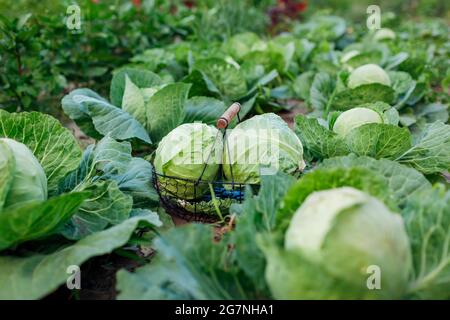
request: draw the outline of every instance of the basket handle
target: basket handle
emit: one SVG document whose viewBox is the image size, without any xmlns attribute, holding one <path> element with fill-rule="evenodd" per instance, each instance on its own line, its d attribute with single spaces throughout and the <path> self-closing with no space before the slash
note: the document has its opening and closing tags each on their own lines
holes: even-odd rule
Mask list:
<svg viewBox="0 0 450 320">
<path fill-rule="evenodd" d="M 217 121 L 216 126 L 219 129 L 223 129 L 227 128 L 229 124 L 232 120 L 239 112 L 241 108 L 241 107 L 240 103 L 236 102 L 235 102 L 227 109 Z"/>
</svg>

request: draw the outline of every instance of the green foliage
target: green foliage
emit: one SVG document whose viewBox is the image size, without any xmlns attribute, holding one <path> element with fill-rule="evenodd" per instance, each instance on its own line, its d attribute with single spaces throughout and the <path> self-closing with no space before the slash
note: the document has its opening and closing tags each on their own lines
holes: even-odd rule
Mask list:
<svg viewBox="0 0 450 320">
<path fill-rule="evenodd" d="M 140 216 L 132 218 L 114 227 L 92 235 L 70 246 L 46 255 L 38 254 L 27 257 L 18 257 L 3 255 L 0 258 L 0 268 L 1 272 L 0 279 L 2 285 L 0 289 L 0 299 L 37 299 L 42 298 L 51 293 L 67 280 L 67 268 L 74 265 L 79 266 L 84 262 L 93 257 L 110 253 L 114 250 L 126 244 L 137 227 L 142 226 L 156 226 L 161 225 L 155 213 L 145 216 Z"/>
<path fill-rule="evenodd" d="M 450 270 L 450 257 L 447 248 L 450 237 L 450 194 L 443 185 L 437 185 L 433 189 L 429 189 L 417 194 L 408 204 L 403 212 L 404 218 L 406 222 L 407 230 L 411 240 L 413 258 L 413 262 L 415 270 L 409 290 L 410 295 L 415 298 L 428 299 L 449 299 L 449 285 L 448 277 Z"/>
<path fill-rule="evenodd" d="M 409 247 L 409 243 L 401 217 L 387 208 L 384 204 L 377 199 L 352 187 L 341 187 L 310 193 L 292 217 L 284 238 L 284 246 L 267 250 L 266 255 L 268 266 L 266 270 L 266 279 L 275 298 L 282 299 L 349 299 L 398 298 L 404 295 L 409 274 L 411 257 Z M 379 281 L 384 284 L 379 290 L 371 290 L 367 274 L 373 265 L 382 270 Z M 314 265 L 318 265 L 319 277 L 314 276 L 311 272 Z M 282 281 L 286 276 L 293 281 Z M 274 255 L 272 250 L 282 251 Z M 303 265 L 306 265 L 306 275 L 304 274 Z M 286 254 L 288 260 L 283 259 Z M 299 264 L 292 264 L 295 260 Z"/>
<path fill-rule="evenodd" d="M 359 157 L 352 155 L 347 156 L 337 157 L 324 160 L 317 168 L 323 168 L 344 167 L 348 168 L 355 167 L 362 167 L 376 172 L 384 178 L 389 190 L 391 199 L 400 206 L 402 206 L 418 193 L 431 187 L 430 182 L 419 172 L 414 169 L 387 159 L 381 159 L 377 160 L 367 156 Z"/>
<path fill-rule="evenodd" d="M 36 200 L 46 200 L 48 195 L 47 190 L 47 179 L 44 171 L 39 162 L 30 150 L 23 144 L 11 139 L 0 138 L 0 143 L 3 147 L 2 161 L 6 162 L 5 169 L 8 170 L 7 176 L 1 187 L 6 197 L 0 208 L 6 208 L 21 204 L 25 202 Z"/>
<path fill-rule="evenodd" d="M 66 8 L 73 2 L 64 0 L 57 3 L 47 3 L 37 7 L 22 3 L 19 7 L 15 1 L 6 1 L 0 23 L 1 47 L 0 60 L 4 62 L 0 69 L 0 107 L 9 111 L 19 111 L 36 110 L 57 113 L 56 107 L 63 90 L 77 86 L 88 85 L 105 95 L 107 89 L 110 72 L 117 67 L 126 63 L 133 54 L 140 53 L 149 46 L 172 42 L 173 37 L 178 35 L 185 36 L 189 33 L 188 21 L 179 20 L 191 13 L 180 3 L 176 14 L 171 12 L 173 8 L 165 1 L 145 1 L 139 8 L 132 5 L 131 1 L 120 0 L 112 4 L 107 1 L 94 2 L 89 0 L 78 1 L 81 12 L 81 30 L 70 30 L 66 25 L 69 15 Z"/>
<path fill-rule="evenodd" d="M 148 209 L 155 206 L 157 199 L 156 193 L 151 184 L 152 166 L 145 160 L 132 157 L 130 142 L 119 142 L 107 136 L 95 145 L 90 145 L 85 151 L 82 158 L 78 144 L 69 131 L 61 126 L 57 120 L 49 116 L 35 112 L 18 114 L 0 111 L 1 135 L 0 151 L 2 151 L 0 159 L 0 226 L 0 270 L 9 279 L 1 279 L 0 297 L 21 299 L 42 297 L 50 293 L 66 279 L 68 267 L 73 264 L 79 264 L 98 254 L 105 254 L 126 243 L 140 222 L 145 222 L 145 227 L 152 231 L 161 225 L 157 214 Z M 43 179 L 49 185 L 49 198 L 29 199 L 25 202 L 16 193 L 12 199 L 8 199 L 8 195 L 15 191 L 16 169 L 20 169 L 20 175 Z M 24 162 L 31 159 L 45 170 L 40 176 L 31 170 L 32 164 L 25 170 L 18 161 Z M 20 187 L 33 195 L 33 186 L 29 183 Z M 18 146 L 27 152 L 19 153 L 10 151 Z M 62 240 L 61 234 L 72 241 Z M 33 287 L 25 285 L 33 281 Z M 76 245 L 72 240 L 80 240 Z"/>
<path fill-rule="evenodd" d="M 96 256 L 114 252 L 146 262 L 134 253 L 157 253 L 146 266 L 116 274 L 119 299 L 323 299 L 354 298 L 448 299 L 449 287 L 450 199 L 447 180 L 450 167 L 450 134 L 448 106 L 449 62 L 448 24 L 437 18 L 402 19 L 387 8 L 415 13 L 445 12 L 443 1 L 392 1 L 383 5 L 382 30 L 367 33 L 364 1 L 350 7 L 347 1 L 327 1 L 334 11 L 315 10 L 322 1 L 308 2 L 309 13 L 267 28 L 291 4 L 272 0 L 166 1 L 158 0 L 78 1 L 82 16 L 80 30 L 69 30 L 68 0 L 30 3 L 19 0 L 0 2 L 0 109 L 0 138 L 0 298 L 44 298 L 66 281 L 68 265 L 79 265 Z M 212 145 L 222 152 L 221 133 L 212 127 L 232 102 L 241 103 L 240 120 L 229 122 L 228 142 L 250 142 L 239 158 L 256 149 L 258 164 L 233 164 L 233 176 L 225 156 L 225 166 L 214 163 L 205 169 L 203 180 L 230 179 L 258 185 L 246 186 L 243 204 L 232 198 L 222 202 L 227 219 L 213 226 L 193 224 L 176 228 L 162 207 L 154 185 L 152 159 L 158 172 L 194 180 L 199 177 Z M 283 172 L 260 175 L 260 165 L 269 163 L 271 155 L 254 135 L 237 131 L 243 127 L 251 130 L 272 128 L 280 131 L 278 162 Z M 21 111 L 36 110 L 61 116 L 59 100 L 66 115 L 87 135 L 96 140 L 81 151 L 77 139 L 55 119 L 41 113 Z M 368 290 L 366 268 L 370 264 L 381 266 L 381 291 Z M 208 146 L 199 151 L 200 164 L 188 165 L 192 141 L 206 136 Z M 264 113 L 286 111 L 281 117 L 296 115 L 294 132 L 280 119 Z M 184 205 L 187 210 L 214 206 L 206 197 Z M 167 191 L 178 198 L 193 198 L 192 194 L 165 186 Z M 357 21 L 345 18 L 358 12 Z M 193 136 L 185 128 L 198 128 Z M 344 16 L 329 15 L 344 11 Z"/>
<path fill-rule="evenodd" d="M 365 124 L 350 130 L 348 134 L 342 137 L 319 124 L 318 120 L 299 115 L 296 119 L 296 131 L 306 149 L 317 159 L 324 159 L 354 153 L 360 156 L 369 156 L 377 159 L 384 158 L 391 159 L 411 166 L 426 174 L 440 172 L 450 167 L 448 153 L 450 149 L 448 144 L 450 131 L 450 126 L 439 122 L 428 124 L 418 134 L 413 136 L 409 130 L 391 124 L 373 123 Z"/>
<path fill-rule="evenodd" d="M 163 234 L 155 240 L 154 247 L 162 253 L 150 264 L 143 267 L 132 273 L 122 270 L 117 275 L 119 299 L 258 299 L 271 297 L 261 273 L 264 269 L 264 259 L 254 237 L 256 232 L 269 231 L 274 227 L 275 215 L 283 195 L 292 183 L 292 178 L 283 174 L 279 174 L 275 176 L 263 176 L 261 190 L 258 196 L 253 196 L 249 190 L 246 195 L 246 200 L 241 209 L 235 209 L 246 213 L 239 220 L 241 224 L 231 236 L 227 235 L 219 242 L 213 241 L 213 230 L 210 226 L 194 224 L 171 230 Z M 235 246 L 240 248 L 233 250 Z"/>
<path fill-rule="evenodd" d="M 47 201 L 40 201 L 28 202 L 18 207 L 3 210 L 0 214 L 1 229 L 0 244 L 0 251 L 18 244 L 27 241 L 39 239 L 54 233 L 61 224 L 67 221 L 87 197 L 84 193 L 73 193 L 52 198 Z"/>
<path fill-rule="evenodd" d="M 94 137 L 99 137 L 109 135 L 115 139 L 124 140 L 135 138 L 147 143 L 151 143 L 150 137 L 142 124 L 140 123 L 129 114 L 120 108 L 114 106 L 109 103 L 103 98 L 89 89 L 76 89 L 62 99 L 62 106 L 67 115 L 73 119 L 86 133 Z"/>
<path fill-rule="evenodd" d="M 47 115 L 35 112 L 29 113 L 10 113 L 0 110 L 0 137 L 4 137 L 13 139 L 26 145 L 33 153 L 44 169 L 48 182 L 48 189 L 50 194 L 56 190 L 59 180 L 61 179 L 76 167 L 81 158 L 81 151 L 77 142 L 71 133 L 66 129 L 61 126 L 57 120 Z"/>
<path fill-rule="evenodd" d="M 193 32 L 195 38 L 203 41 L 222 40 L 235 34 L 248 31 L 259 33 L 263 33 L 266 29 L 268 25 L 268 18 L 265 12 L 272 3 L 272 1 L 262 0 L 264 1 L 254 0 L 218 0 L 202 0 L 198 2 L 194 11 Z"/>
</svg>

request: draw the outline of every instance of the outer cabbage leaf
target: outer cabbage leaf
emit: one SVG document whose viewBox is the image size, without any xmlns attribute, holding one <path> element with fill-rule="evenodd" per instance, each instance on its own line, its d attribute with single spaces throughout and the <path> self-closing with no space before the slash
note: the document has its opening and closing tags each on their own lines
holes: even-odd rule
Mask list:
<svg viewBox="0 0 450 320">
<path fill-rule="evenodd" d="M 15 163 L 13 155 L 9 147 L 5 144 L 0 142 L 0 214 L 3 207 L 10 188 L 12 184 L 13 179 L 15 170 Z"/>
<path fill-rule="evenodd" d="M 123 97 L 123 100 L 121 104 L 122 109 L 130 114 L 144 126 L 146 122 L 146 115 L 144 94 L 130 79 L 126 74 L 125 79 L 125 89 Z"/>
<path fill-rule="evenodd" d="M 352 129 L 345 138 L 347 144 L 352 152 L 356 153 L 358 155 L 364 155 L 373 157 L 378 159 L 383 158 L 395 159 L 411 147 L 411 137 L 408 129 L 399 127 L 394 125 L 384 124 L 373 124 L 371 123 Z"/>
<path fill-rule="evenodd" d="M 140 158 L 132 158 L 131 153 L 131 146 L 129 142 L 118 142 L 109 137 L 105 137 L 96 145 L 89 146 L 85 151 L 82 160 L 78 169 L 70 173 L 60 185 L 59 192 L 66 192 L 77 190 L 89 191 L 90 195 L 70 221 L 61 232 L 66 237 L 70 239 L 79 239 L 95 232 L 102 230 L 108 226 L 120 223 L 129 217 L 133 207 L 146 206 L 157 201 L 157 195 L 151 183 L 152 167 L 150 163 Z"/>
<path fill-rule="evenodd" d="M 231 212 L 237 211 L 241 212 L 236 228 L 231 237 L 231 241 L 235 246 L 235 255 L 239 266 L 244 272 L 253 282 L 258 290 L 262 292 L 267 291 L 267 286 L 263 277 L 266 264 L 264 255 L 257 243 L 256 234 L 262 232 L 270 232 L 275 226 L 277 212 L 281 205 L 287 191 L 293 184 L 295 180 L 292 176 L 279 172 L 275 175 L 269 176 L 263 176 L 261 179 L 261 187 L 257 195 L 253 195 L 250 188 L 246 189 L 245 200 L 241 205 L 233 205 Z"/>
<path fill-rule="evenodd" d="M 281 230 L 285 230 L 289 224 L 294 213 L 301 205 L 308 195 L 316 191 L 341 187 L 346 186 L 355 188 L 365 192 L 379 199 L 392 209 L 397 209 L 397 204 L 392 201 L 391 195 L 385 179 L 380 175 L 371 170 L 360 167 L 352 167 L 348 168 L 340 167 L 334 167 L 330 168 L 324 168 L 315 170 L 305 175 L 292 186 L 286 194 L 277 216 L 277 229 Z"/>
<path fill-rule="evenodd" d="M 243 33 L 237 34 L 229 38 L 223 45 L 222 49 L 229 53 L 233 58 L 237 60 L 241 60 L 245 55 L 254 50 L 265 47 L 266 43 L 259 38 L 259 36 L 254 33 L 250 32 L 245 32 Z"/>
<path fill-rule="evenodd" d="M 185 77 L 181 80 L 184 83 L 188 83 L 192 85 L 191 89 L 189 92 L 189 99 L 197 96 L 201 96 L 220 97 L 220 93 L 218 88 L 207 78 L 205 74 L 198 70 L 192 70 L 190 74 Z"/>
<path fill-rule="evenodd" d="M 0 299 L 39 299 L 49 294 L 66 281 L 68 277 L 67 268 L 72 265 L 81 266 L 84 262 L 93 257 L 110 253 L 115 249 L 125 245 L 136 228 L 141 225 L 148 227 L 159 227 L 161 223 L 158 218 L 157 214 L 153 213 L 148 215 L 135 217 L 104 231 L 89 236 L 71 246 L 67 247 L 48 255 L 35 255 L 28 257 L 24 257 L 0 256 L 0 295 Z"/>
<path fill-rule="evenodd" d="M 185 108 L 185 116 L 183 122 L 186 123 L 192 123 L 198 121 L 200 121 L 209 125 L 215 125 L 217 121 L 222 115 L 226 111 L 227 107 L 224 102 L 213 98 L 207 97 L 194 97 L 186 101 Z"/>
<path fill-rule="evenodd" d="M 377 158 L 388 158 L 413 167 L 426 174 L 439 173 L 450 169 L 450 126 L 440 122 L 436 122 L 425 125 L 424 129 L 413 137 L 407 129 L 388 124 L 366 124 L 351 130 L 346 136 L 342 138 L 319 124 L 318 119 L 309 119 L 299 114 L 296 118 L 296 133 L 300 138 L 305 148 L 317 158 L 322 159 L 354 153 L 361 156 L 365 155 Z M 391 116 L 392 121 L 397 117 Z"/>
<path fill-rule="evenodd" d="M 300 37 L 305 37 L 315 42 L 319 42 L 325 40 L 331 41 L 339 38 L 345 34 L 347 26 L 346 21 L 342 18 L 337 16 L 325 15 L 317 15 L 313 17 L 315 18 L 309 20 L 308 22 L 296 25 L 294 29 L 294 34 Z"/>
<path fill-rule="evenodd" d="M 127 67 L 119 70 L 114 73 L 111 83 L 110 90 L 110 100 L 113 105 L 118 106 L 122 106 L 123 96 L 125 91 L 126 83 L 126 77 L 128 77 L 137 87 L 142 88 L 148 88 L 161 85 L 162 81 L 160 77 L 156 74 L 147 70 L 132 68 Z"/>
<path fill-rule="evenodd" d="M 59 122 L 51 116 L 36 112 L 28 113 L 10 113 L 0 110 L 0 137 L 4 137 L 13 139 L 26 145 L 33 153 L 43 168 L 47 177 L 49 194 L 56 192 L 59 181 L 71 171 L 76 168 L 81 158 L 81 150 L 75 138 L 67 129 L 63 128 Z"/>
<path fill-rule="evenodd" d="M 338 92 L 334 97 L 332 101 L 332 107 L 337 110 L 347 110 L 355 106 L 360 105 L 365 103 L 369 103 L 379 101 L 384 102 L 388 104 L 392 104 L 395 99 L 395 91 L 390 87 L 377 83 L 372 83 L 359 86 L 353 89 L 348 89 Z"/>
<path fill-rule="evenodd" d="M 253 290 L 249 290 L 248 284 L 242 281 L 243 277 L 242 271 L 234 265 L 231 256 L 227 254 L 228 249 L 225 241 L 214 243 L 213 238 L 213 231 L 209 225 L 192 224 L 171 230 L 157 238 L 154 243 L 154 247 L 159 253 L 157 259 L 150 264 L 139 269 L 133 274 L 126 271 L 119 271 L 117 275 L 117 289 L 119 293 L 118 299 L 238 299 L 255 298 Z"/>
<path fill-rule="evenodd" d="M 37 201 L 29 202 L 21 206 L 4 210 L 0 215 L 0 250 L 8 248 L 16 244 L 31 240 L 39 239 L 55 232 L 62 224 L 68 220 L 87 197 L 87 194 L 77 192 L 58 196 L 46 201 Z"/>
<path fill-rule="evenodd" d="M 346 144 L 345 140 L 331 131 L 327 129 L 318 123 L 317 119 L 307 118 L 304 116 L 300 115 L 295 118 L 296 128 L 295 126 L 295 132 L 299 137 L 305 149 L 315 157 L 320 158 L 326 158 L 345 155 L 351 152 Z"/>
<path fill-rule="evenodd" d="M 364 156 L 358 157 L 353 154 L 352 155 L 340 157 L 336 157 L 324 160 L 317 168 L 322 168 L 345 167 L 349 168 L 354 167 L 361 167 L 369 169 L 383 176 L 388 186 L 393 200 L 402 208 L 409 199 L 416 196 L 416 194 L 428 189 L 431 188 L 430 182 L 419 172 L 414 169 L 391 160 L 383 159 L 378 160 Z"/>
<path fill-rule="evenodd" d="M 329 103 L 329 101 L 332 97 L 336 86 L 336 82 L 328 73 L 322 72 L 315 75 L 309 91 L 309 96 L 312 107 L 316 110 L 322 111 L 326 110 Z"/>
<path fill-rule="evenodd" d="M 244 75 L 234 66 L 221 59 L 215 58 L 209 58 L 196 61 L 193 67 L 193 70 L 197 70 L 203 73 L 219 91 L 224 98 L 229 101 L 236 100 L 246 95 L 248 89 L 246 83 Z"/>
<path fill-rule="evenodd" d="M 416 138 L 413 146 L 397 157 L 397 161 L 409 165 L 426 174 L 439 173 L 450 169 L 450 126 L 441 122 L 436 122 L 426 125 Z"/>
<path fill-rule="evenodd" d="M 411 240 L 414 267 L 415 271 L 411 280 L 409 291 L 411 297 L 425 299 L 450 299 L 450 253 L 449 249 L 450 237 L 450 192 L 442 185 L 438 185 L 433 189 L 429 189 L 417 194 L 408 203 L 403 211 L 403 215 L 406 222 L 408 234 Z"/>
<path fill-rule="evenodd" d="M 145 126 L 153 141 L 159 141 L 173 129 L 182 123 L 185 113 L 184 105 L 187 99 L 190 88 L 190 84 L 180 83 L 174 83 L 166 86 L 155 93 L 146 103 L 146 121 Z"/>
<path fill-rule="evenodd" d="M 90 128 L 87 134 L 91 134 L 93 128 L 101 136 L 109 135 L 115 139 L 122 140 L 126 140 L 136 138 L 147 143 L 151 143 L 150 137 L 143 126 L 129 114 L 123 110 L 109 103 L 91 90 L 87 89 L 76 89 L 62 99 L 62 106 L 65 113 L 72 119 L 79 124 L 82 130 Z"/>
<path fill-rule="evenodd" d="M 77 240 L 85 237 L 89 235 L 100 231 L 111 225 L 116 225 L 124 221 L 129 218 L 132 209 L 133 203 L 132 197 L 120 191 L 115 181 L 97 182 L 92 184 L 88 184 L 85 188 L 78 188 L 82 191 L 89 192 L 89 197 L 78 209 L 76 213 L 72 216 L 70 221 L 66 224 L 61 232 L 66 238 L 73 240 Z"/>
<path fill-rule="evenodd" d="M 246 199 L 242 205 L 235 206 L 231 211 L 236 212 L 245 212 L 239 219 L 236 230 L 231 235 L 227 234 L 219 243 L 213 240 L 213 231 L 209 226 L 193 224 L 174 229 L 156 239 L 155 245 L 161 254 L 150 264 L 143 267 L 132 273 L 122 270 L 117 275 L 117 289 L 119 293 L 118 299 L 248 299 L 269 298 L 270 296 L 264 281 L 264 257 L 255 240 L 256 233 L 270 230 L 274 227 L 275 215 L 286 190 L 294 181 L 293 177 L 280 173 L 275 175 L 262 177 L 260 193 L 254 196 L 249 188 L 246 192 Z"/>
</svg>

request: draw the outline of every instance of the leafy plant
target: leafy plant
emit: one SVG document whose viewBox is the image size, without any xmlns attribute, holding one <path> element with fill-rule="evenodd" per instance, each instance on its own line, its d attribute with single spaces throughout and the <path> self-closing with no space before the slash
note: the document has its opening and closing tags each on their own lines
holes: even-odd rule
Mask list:
<svg viewBox="0 0 450 320">
<path fill-rule="evenodd" d="M 3 279 L 0 297 L 12 297 L 12 290 L 15 298 L 38 298 L 48 294 L 64 281 L 67 267 L 73 263 L 80 264 L 90 257 L 109 252 L 127 242 L 136 227 L 144 225 L 152 230 L 161 225 L 157 214 L 146 208 L 156 205 L 157 197 L 150 181 L 152 169 L 151 164 L 142 159 L 131 157 L 131 145 L 126 142 L 120 143 L 107 136 L 96 145 L 90 145 L 82 154 L 76 140 L 68 130 L 62 127 L 56 119 L 40 113 L 10 113 L 0 110 L 0 148 L 2 152 L 0 159 L 0 249 L 0 269 L 3 274 L 8 274 L 8 279 Z M 60 241 L 59 247 L 49 246 L 43 255 L 34 243 L 51 243 L 59 234 L 70 240 Z M 32 288 L 24 284 L 32 281 L 36 286 Z M 18 271 L 26 265 L 26 273 Z M 90 245 L 92 250 L 79 249 Z M 118 237 L 111 241 L 107 236 Z M 72 241 L 82 239 L 77 244 Z M 70 264 L 61 263 L 62 259 Z M 14 272 L 9 272 L 12 265 Z"/>
<path fill-rule="evenodd" d="M 428 124 L 419 135 L 414 136 L 405 128 L 401 128 L 392 124 L 368 123 L 352 129 L 344 136 L 334 133 L 319 123 L 317 119 L 308 118 L 299 115 L 296 120 L 298 134 L 306 150 L 316 159 L 322 159 L 354 153 L 360 156 L 368 156 L 379 159 L 386 158 L 410 165 L 422 172 L 428 174 L 441 172 L 448 169 L 450 165 L 448 161 L 450 126 L 440 122 Z"/>
<path fill-rule="evenodd" d="M 433 188 L 422 175 L 422 183 L 416 183 L 415 179 L 421 176 L 417 171 L 394 162 L 353 157 L 329 159 L 327 167 L 314 170 L 295 183 L 283 174 L 263 177 L 259 194 L 255 196 L 247 194 L 245 202 L 231 209 L 238 215 L 236 228 L 223 236 L 218 243 L 212 240 L 212 231 L 208 226 L 192 225 L 172 230 L 156 239 L 155 244 L 161 253 L 157 260 L 133 273 L 122 271 L 118 273 L 119 299 L 248 299 L 286 298 L 290 299 L 355 297 L 364 298 L 390 297 L 405 298 L 412 297 L 445 298 L 449 281 L 445 276 L 448 264 L 443 249 L 449 225 L 444 217 L 449 208 L 449 202 L 442 187 Z M 372 290 L 366 284 L 370 275 L 363 272 L 374 260 L 382 269 L 381 290 Z M 301 245 L 302 251 L 284 248 L 284 237 Z M 418 205 L 425 194 L 434 195 L 428 199 L 434 206 Z M 309 223 L 311 227 L 298 234 L 295 226 Z M 295 219 L 310 212 L 311 218 Z M 372 223 L 365 222 L 372 211 Z M 372 228 L 378 223 L 384 224 L 383 228 Z M 386 239 L 390 239 L 388 247 L 383 249 Z M 406 187 L 402 191 L 396 190 L 399 185 Z M 382 280 L 391 275 L 394 281 Z M 394 190 L 398 191 L 395 197 L 390 197 Z M 345 272 L 353 267 L 357 268 L 352 272 Z M 375 232 L 367 238 L 367 232 Z M 198 255 L 208 259 L 197 259 Z M 364 216 L 360 223 L 355 223 Z M 334 250 L 326 251 L 331 246 Z"/>
<path fill-rule="evenodd" d="M 0 60 L 2 61 L 0 83 L 0 107 L 9 111 L 27 111 L 36 110 L 59 115 L 58 106 L 60 97 L 67 91 L 79 86 L 89 86 L 103 94 L 107 89 L 109 82 L 109 72 L 127 62 L 132 55 L 142 52 L 149 46 L 158 44 L 171 43 L 175 36 L 186 37 L 191 31 L 188 21 L 183 22 L 183 18 L 191 16 L 191 10 L 180 4 L 176 13 L 170 5 L 163 1 L 144 1 L 140 7 L 133 6 L 131 1 L 123 0 L 114 2 L 83 0 L 78 2 L 81 14 L 81 30 L 70 30 L 65 23 L 71 19 L 66 9 L 74 3 L 65 0 L 56 2 L 44 1 L 39 5 L 7 0 L 2 3 L 3 14 L 0 18 Z"/>
</svg>

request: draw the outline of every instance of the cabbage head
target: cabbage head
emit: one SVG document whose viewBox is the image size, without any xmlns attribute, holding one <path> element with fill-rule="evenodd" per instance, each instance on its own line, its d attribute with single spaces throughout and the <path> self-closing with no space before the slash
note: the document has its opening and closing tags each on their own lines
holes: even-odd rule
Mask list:
<svg viewBox="0 0 450 320">
<path fill-rule="evenodd" d="M 301 141 L 297 136 L 280 117 L 272 113 L 269 113 L 261 115 L 255 116 L 241 123 L 230 131 L 225 142 L 224 152 L 223 169 L 226 180 L 230 181 L 233 180 L 238 183 L 253 184 L 259 183 L 261 174 L 268 175 L 273 174 L 278 170 L 291 174 L 303 169 L 305 165 L 303 158 L 303 147 Z"/>
<path fill-rule="evenodd" d="M 378 30 L 377 30 L 374 35 L 374 39 L 378 41 L 394 39 L 396 38 L 396 35 L 394 31 L 388 28 L 382 28 Z"/>
<path fill-rule="evenodd" d="M 340 60 L 341 63 L 345 63 L 347 62 L 354 57 L 360 54 L 360 51 L 356 50 L 351 50 L 343 54 Z"/>
<path fill-rule="evenodd" d="M 208 188 L 208 184 L 203 183 L 196 188 L 193 182 L 200 178 L 205 181 L 213 181 L 216 177 L 218 173 L 222 155 L 223 145 L 222 134 L 215 128 L 202 123 L 191 123 L 189 124 L 184 124 L 174 129 L 166 136 L 161 140 L 155 154 L 154 165 L 157 173 L 180 179 L 170 179 L 159 178 L 162 187 L 165 191 L 178 198 L 188 200 L 196 198 L 202 195 Z M 204 172 L 203 171 L 206 163 L 206 168 Z M 187 181 L 181 179 L 187 179 Z"/>
<path fill-rule="evenodd" d="M 295 213 L 285 234 L 284 252 L 294 257 L 302 257 L 304 264 L 295 265 L 290 274 L 298 277 L 298 281 L 282 281 L 273 273 L 281 270 L 272 270 L 266 275 L 275 298 L 300 299 L 318 298 L 331 299 L 399 298 L 404 294 L 410 273 L 411 257 L 408 237 L 401 216 L 392 212 L 379 200 L 359 190 L 349 187 L 343 187 L 311 193 Z M 377 273 L 380 279 L 376 280 L 368 278 Z"/>
<path fill-rule="evenodd" d="M 348 79 L 348 88 L 355 88 L 362 85 L 376 83 L 382 84 L 386 86 L 391 86 L 391 81 L 388 74 L 380 67 L 375 64 L 367 64 L 359 67 L 352 71 Z"/>
<path fill-rule="evenodd" d="M 0 189 L 6 196 L 3 208 L 9 208 L 30 201 L 42 201 L 47 199 L 47 180 L 46 175 L 41 165 L 29 148 L 23 144 L 14 140 L 6 138 L 0 138 L 1 151 L 0 156 L 0 163 L 8 163 L 8 168 L 12 178 L 9 185 L 4 181 L 0 182 Z"/>
<path fill-rule="evenodd" d="M 333 126 L 333 131 L 339 135 L 344 136 L 348 134 L 351 130 L 365 124 L 372 123 L 383 123 L 382 117 L 375 111 L 367 108 L 359 107 L 354 108 L 344 112 L 338 116 Z"/>
</svg>

